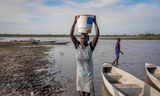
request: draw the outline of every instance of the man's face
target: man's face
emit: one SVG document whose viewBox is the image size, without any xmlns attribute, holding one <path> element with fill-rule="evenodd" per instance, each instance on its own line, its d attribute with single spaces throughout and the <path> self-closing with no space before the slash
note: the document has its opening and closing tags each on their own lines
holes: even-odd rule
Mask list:
<svg viewBox="0 0 160 96">
<path fill-rule="evenodd" d="M 118 39 L 117 38 L 117 42 L 120 42 L 122 40 Z"/>
</svg>

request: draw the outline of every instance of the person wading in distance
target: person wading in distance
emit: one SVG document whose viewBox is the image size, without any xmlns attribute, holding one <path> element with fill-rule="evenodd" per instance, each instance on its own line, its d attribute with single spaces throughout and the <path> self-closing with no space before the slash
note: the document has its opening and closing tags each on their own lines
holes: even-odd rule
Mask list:
<svg viewBox="0 0 160 96">
<path fill-rule="evenodd" d="M 121 52 L 120 41 L 121 41 L 120 38 L 117 38 L 117 42 L 115 48 L 115 53 L 116 57 L 112 64 L 114 65 L 115 63 L 117 67 L 118 66 L 118 62 L 120 54 L 120 53 L 123 54 L 122 50 Z"/>
</svg>

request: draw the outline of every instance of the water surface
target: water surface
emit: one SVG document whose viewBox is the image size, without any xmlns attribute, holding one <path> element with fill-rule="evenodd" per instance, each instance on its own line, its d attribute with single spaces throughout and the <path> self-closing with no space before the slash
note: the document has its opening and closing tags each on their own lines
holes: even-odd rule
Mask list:
<svg viewBox="0 0 160 96">
<path fill-rule="evenodd" d="M 150 40 L 122 40 L 121 45 L 122 50 L 124 53 L 125 54 L 120 56 L 119 64 L 119 68 L 120 68 L 134 75 L 140 79 L 144 81 L 146 81 L 145 64 L 146 62 L 155 64 L 160 65 L 160 41 L 156 40 L 148 41 Z M 75 49 L 72 43 L 70 43 L 66 45 L 57 46 L 53 46 L 49 53 L 49 57 L 51 57 L 55 59 L 55 63 L 56 67 L 54 67 L 55 70 L 60 71 L 58 75 L 57 73 L 57 80 L 61 80 L 67 90 L 66 93 L 67 94 L 71 96 L 75 96 L 77 95 L 75 81 L 76 64 L 75 61 Z M 114 49 L 116 41 L 114 40 L 99 40 L 99 41 L 94 51 L 93 57 L 94 67 L 94 86 L 96 94 L 96 96 L 110 96 L 105 87 L 104 86 L 100 72 L 101 67 L 104 62 L 113 62 L 113 61 L 115 57 L 114 53 Z"/>
</svg>

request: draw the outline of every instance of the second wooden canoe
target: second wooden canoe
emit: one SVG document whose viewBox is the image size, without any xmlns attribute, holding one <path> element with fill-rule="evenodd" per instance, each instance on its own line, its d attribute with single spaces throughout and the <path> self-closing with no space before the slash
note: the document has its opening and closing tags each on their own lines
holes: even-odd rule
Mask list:
<svg viewBox="0 0 160 96">
<path fill-rule="evenodd" d="M 160 67 L 154 64 L 149 63 L 145 63 L 145 67 L 147 75 L 154 84 L 156 86 L 160 89 Z"/>
<path fill-rule="evenodd" d="M 160 96 L 160 92 L 150 86 L 141 80 L 131 74 L 120 69 L 115 67 L 112 65 L 108 63 L 104 63 L 102 66 L 101 71 L 101 73 L 103 80 L 104 83 L 109 92 L 114 96 Z"/>
</svg>

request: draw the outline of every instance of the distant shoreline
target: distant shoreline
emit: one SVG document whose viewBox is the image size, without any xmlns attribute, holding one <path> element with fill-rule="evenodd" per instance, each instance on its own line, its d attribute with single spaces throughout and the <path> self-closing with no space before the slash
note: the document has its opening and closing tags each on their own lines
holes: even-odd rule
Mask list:
<svg viewBox="0 0 160 96">
<path fill-rule="evenodd" d="M 121 36 L 117 36 L 115 37 L 100 37 L 100 39 L 105 40 L 114 40 L 118 38 L 121 38 L 123 40 L 160 40 L 160 36 L 127 36 L 129 37 L 125 36 L 127 37 Z"/>
<path fill-rule="evenodd" d="M 147 33 L 145 34 L 131 35 L 125 35 L 127 34 L 123 35 L 100 35 L 100 39 L 105 40 L 113 40 L 117 38 L 120 38 L 126 40 L 160 40 L 160 34 Z M 37 34 L 39 35 L 35 34 L 0 34 L 0 37 L 69 37 L 69 35 L 57 35 L 43 34 Z M 81 35 L 76 35 L 77 37 Z M 93 35 L 89 35 L 92 37 L 93 37 Z"/>
</svg>

